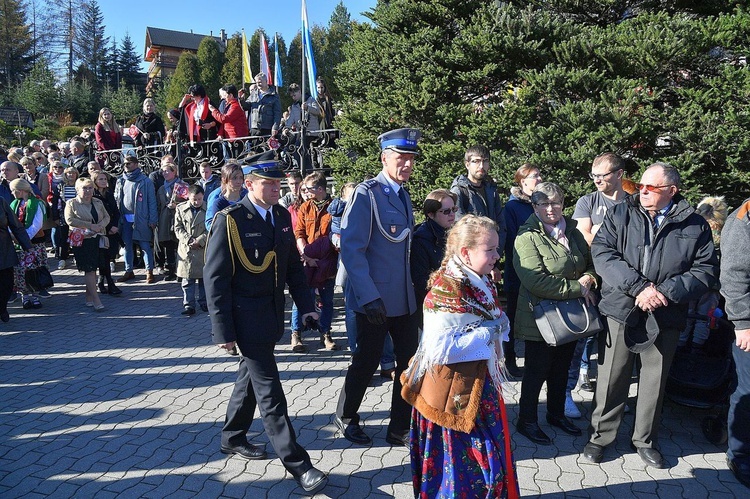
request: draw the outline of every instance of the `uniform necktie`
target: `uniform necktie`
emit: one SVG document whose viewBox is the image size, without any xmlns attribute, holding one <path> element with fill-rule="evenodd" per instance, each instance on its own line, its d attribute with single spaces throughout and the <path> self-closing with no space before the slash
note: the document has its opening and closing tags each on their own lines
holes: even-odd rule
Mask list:
<svg viewBox="0 0 750 499">
<path fill-rule="evenodd" d="M 274 227 L 271 214 L 270 209 L 266 212 L 265 221 L 272 229 Z"/>
<path fill-rule="evenodd" d="M 405 192 L 403 187 L 401 187 L 398 191 L 398 195 L 402 202 L 404 206 L 406 212 L 408 213 L 409 209 L 407 203 Z"/>
</svg>

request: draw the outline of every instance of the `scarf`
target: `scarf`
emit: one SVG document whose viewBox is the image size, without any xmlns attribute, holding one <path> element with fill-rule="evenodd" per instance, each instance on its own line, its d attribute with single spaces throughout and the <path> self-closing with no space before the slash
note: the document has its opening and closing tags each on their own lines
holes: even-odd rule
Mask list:
<svg viewBox="0 0 750 499">
<path fill-rule="evenodd" d="M 165 181 L 164 185 L 166 194 L 169 199 L 173 198 L 172 197 L 172 190 L 178 179 L 176 176 L 172 181 Z"/>
<path fill-rule="evenodd" d="M 564 217 L 561 217 L 558 223 L 555 225 L 548 224 L 542 221 L 542 224 L 546 233 L 553 239 L 563 245 L 568 252 L 570 251 L 569 241 L 565 233 L 566 229 L 566 222 Z"/>
<path fill-rule="evenodd" d="M 439 366 L 472 361 L 487 361 L 488 371 L 496 387 L 500 387 L 508 379 L 505 373 L 502 341 L 507 341 L 510 324 L 506 314 L 499 308 L 496 290 L 487 276 L 479 276 L 455 256 L 450 259 L 433 285 L 424 302 L 424 328 L 419 347 L 406 372 L 407 378 L 420 379 L 428 372 L 434 373 Z"/>
<path fill-rule="evenodd" d="M 18 215 L 19 221 L 24 224 L 24 228 L 28 229 L 33 222 L 39 206 L 39 202 L 36 197 L 31 196 L 25 203 L 21 203 L 21 199 L 16 199 L 10 203 L 11 209 Z M 43 219 L 46 220 L 46 214 L 43 210 Z"/>
<path fill-rule="evenodd" d="M 124 171 L 123 175 L 124 175 L 125 179 L 132 182 L 135 182 L 142 173 L 142 172 L 141 168 L 136 168 L 136 169 L 130 172 Z"/>
</svg>

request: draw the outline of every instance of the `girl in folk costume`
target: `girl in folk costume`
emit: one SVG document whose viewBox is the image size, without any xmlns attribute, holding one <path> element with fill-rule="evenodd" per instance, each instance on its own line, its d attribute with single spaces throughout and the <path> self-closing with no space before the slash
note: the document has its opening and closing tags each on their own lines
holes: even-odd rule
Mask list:
<svg viewBox="0 0 750 499">
<path fill-rule="evenodd" d="M 466 215 L 450 229 L 441 266 L 431 277 L 431 286 L 424 303 L 424 328 L 419 347 L 407 370 L 402 375 L 402 397 L 413 405 L 411 431 L 411 463 L 415 497 L 435 498 L 470 497 L 475 498 L 520 497 L 512 454 L 507 414 L 501 390 L 506 380 L 502 342 L 507 339 L 509 321 L 499 305 L 496 290 L 488 276 L 499 257 L 497 225 L 490 218 Z"/>
</svg>

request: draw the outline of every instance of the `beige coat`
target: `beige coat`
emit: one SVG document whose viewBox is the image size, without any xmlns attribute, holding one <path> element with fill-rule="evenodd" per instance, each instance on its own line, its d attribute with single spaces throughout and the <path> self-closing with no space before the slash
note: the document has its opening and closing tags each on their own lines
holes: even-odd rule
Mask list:
<svg viewBox="0 0 750 499">
<path fill-rule="evenodd" d="M 189 279 L 203 278 L 204 252 L 207 236 L 205 224 L 206 206 L 205 201 L 194 217 L 191 208 L 190 203 L 186 201 L 179 204 L 175 210 L 174 233 L 178 240 L 177 261 L 177 276 Z M 192 239 L 199 244 L 198 248 L 191 248 L 188 243 Z"/>
<path fill-rule="evenodd" d="M 97 198 L 93 197 L 90 205 L 82 203 L 79 196 L 67 202 L 65 206 L 65 222 L 72 228 L 90 229 L 94 222 L 91 212 L 91 205 L 95 207 L 98 219 L 98 224 L 102 226 L 102 230 L 98 234 L 105 234 L 105 228 L 110 221 L 110 217 L 101 200 Z"/>
</svg>

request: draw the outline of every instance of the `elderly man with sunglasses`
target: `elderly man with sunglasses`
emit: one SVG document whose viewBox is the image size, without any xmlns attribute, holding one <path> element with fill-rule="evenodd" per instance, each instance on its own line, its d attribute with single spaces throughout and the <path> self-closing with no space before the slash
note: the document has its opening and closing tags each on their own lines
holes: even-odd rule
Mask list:
<svg viewBox="0 0 750 499">
<path fill-rule="evenodd" d="M 598 381 L 595 394 L 589 441 L 582 452 L 585 459 L 596 463 L 601 462 L 606 446 L 615 441 L 628 395 L 634 360 L 638 353 L 641 360 L 639 388 L 631 446 L 647 466 L 662 468 L 667 467 L 658 446 L 658 435 L 665 385 L 681 331 L 685 326 L 689 301 L 698 298 L 715 284 L 718 278 L 718 263 L 709 226 L 679 193 L 680 176 L 675 168 L 665 163 L 654 163 L 643 173 L 637 194 L 610 208 L 593 241 L 592 254 L 596 270 L 602 279 L 602 299 L 599 306 L 601 312 L 607 319 L 609 330 L 601 336 Z"/>
</svg>

